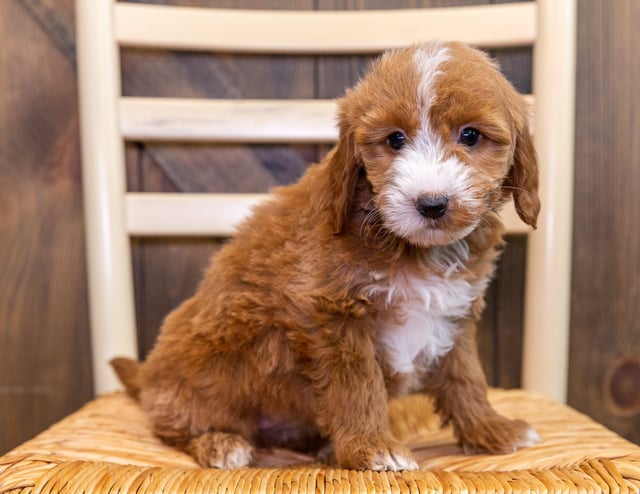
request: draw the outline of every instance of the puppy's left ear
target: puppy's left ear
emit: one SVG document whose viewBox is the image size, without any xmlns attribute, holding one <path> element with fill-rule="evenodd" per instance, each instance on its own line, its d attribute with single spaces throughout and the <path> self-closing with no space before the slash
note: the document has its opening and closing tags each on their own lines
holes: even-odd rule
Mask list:
<svg viewBox="0 0 640 494">
<path fill-rule="evenodd" d="M 517 128 L 513 164 L 505 183 L 506 189 L 512 193 L 517 213 L 522 220 L 529 225 L 536 229 L 538 215 L 540 210 L 540 202 L 538 194 L 539 176 L 536 153 L 529 130 L 526 117 L 522 117 Z"/>
<path fill-rule="evenodd" d="M 330 209 L 334 233 L 340 235 L 346 228 L 354 197 L 357 183 L 360 165 L 356 153 L 353 132 L 344 120 L 340 126 L 339 138 L 338 142 L 328 157 L 328 165 L 329 181 L 331 190 Z"/>
</svg>

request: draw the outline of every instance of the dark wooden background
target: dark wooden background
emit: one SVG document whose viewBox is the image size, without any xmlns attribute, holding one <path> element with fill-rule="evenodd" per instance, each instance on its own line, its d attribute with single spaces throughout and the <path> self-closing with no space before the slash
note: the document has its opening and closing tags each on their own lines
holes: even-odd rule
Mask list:
<svg viewBox="0 0 640 494">
<path fill-rule="evenodd" d="M 85 268 L 75 72 L 73 0 L 0 0 L 0 313 L 0 455 L 76 408 L 92 397 Z M 575 210 L 569 403 L 634 441 L 640 442 L 640 143 L 636 129 L 640 123 L 640 34 L 640 3 L 635 0 L 578 0 L 578 45 Z M 362 57 L 299 57 L 221 56 L 128 50 L 123 53 L 123 91 L 127 95 L 290 98 L 295 97 L 332 97 L 357 80 L 367 63 Z M 296 178 L 327 149 L 313 146 L 225 146 L 129 143 L 126 147 L 130 190 L 165 191 L 261 191 Z M 150 348 L 163 315 L 193 291 L 206 261 L 220 242 L 212 239 L 133 239 L 139 343 L 143 354 Z M 527 245 L 523 238 L 510 237 L 497 279 L 491 287 L 479 341 L 487 376 L 493 385 L 515 387 L 520 379 L 523 260 Z M 491 3 L 474 0 L 423 1 L 257 0 L 178 0 L 159 2 L 185 5 L 322 9 L 405 7 Z M 530 49 L 494 52 L 508 77 L 524 92 L 530 91 Z"/>
</svg>

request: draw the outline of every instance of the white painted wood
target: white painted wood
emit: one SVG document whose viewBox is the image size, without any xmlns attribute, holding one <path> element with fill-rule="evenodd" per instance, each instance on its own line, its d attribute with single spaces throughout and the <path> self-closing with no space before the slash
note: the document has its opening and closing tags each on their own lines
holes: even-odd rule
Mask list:
<svg viewBox="0 0 640 494">
<path fill-rule="evenodd" d="M 163 193 L 129 193 L 126 198 L 127 228 L 132 236 L 207 236 L 226 237 L 234 234 L 236 226 L 251 213 L 251 208 L 260 202 L 268 199 L 269 194 L 209 194 Z M 526 234 L 531 230 L 519 219 L 511 202 L 504 206 L 501 215 L 508 232 L 512 234 Z"/>
<path fill-rule="evenodd" d="M 135 236 L 164 236 L 168 235 L 185 236 L 210 236 L 227 237 L 233 234 L 237 225 L 250 213 L 252 207 L 260 201 L 267 198 L 268 194 L 198 194 L 176 193 L 128 193 L 126 199 L 128 233 Z"/>
<path fill-rule="evenodd" d="M 573 193 L 575 70 L 576 0 L 538 0 L 539 37 L 535 47 L 534 68 L 534 91 L 537 103 L 535 109 L 535 142 L 541 166 L 541 180 L 540 193 L 543 206 L 538 229 L 529 236 L 526 284 L 523 384 L 526 389 L 542 392 L 560 401 L 566 401 L 568 372 L 570 305 L 570 284 Z"/>
<path fill-rule="evenodd" d="M 156 98 L 138 98 L 129 97 L 121 99 L 121 128 L 125 139 L 146 141 L 153 140 L 207 141 L 266 143 L 292 143 L 303 142 L 312 143 L 331 142 L 337 140 L 336 115 L 336 102 L 332 100 L 223 100 Z"/>
<path fill-rule="evenodd" d="M 98 394 L 121 388 L 107 361 L 117 355 L 137 357 L 137 351 L 129 241 L 125 226 L 123 195 L 125 191 L 125 176 L 123 144 L 119 131 L 119 118 L 117 114 L 117 99 L 120 94 L 120 80 L 117 47 L 112 36 L 112 1 L 76 0 L 78 74 L 80 109 L 83 187 L 89 287 L 94 392 Z"/>
<path fill-rule="evenodd" d="M 372 53 L 429 39 L 455 39 L 479 46 L 490 47 L 531 45 L 535 37 L 536 2 L 521 3 L 445 8 L 388 10 L 334 11 L 283 11 L 192 8 L 116 3 L 116 36 L 120 45 L 231 52 L 272 53 Z"/>
<path fill-rule="evenodd" d="M 524 223 L 517 214 L 513 202 L 509 201 L 500 211 L 500 216 L 504 224 L 507 233 L 513 235 L 527 235 L 532 231 L 531 227 Z"/>
<path fill-rule="evenodd" d="M 336 124 L 337 100 L 232 100 L 123 97 L 120 101 L 121 130 L 126 140 L 159 141 L 165 140 L 246 143 L 327 143 L 336 141 L 338 134 Z M 533 105 L 534 98 L 528 94 L 527 101 Z"/>
</svg>

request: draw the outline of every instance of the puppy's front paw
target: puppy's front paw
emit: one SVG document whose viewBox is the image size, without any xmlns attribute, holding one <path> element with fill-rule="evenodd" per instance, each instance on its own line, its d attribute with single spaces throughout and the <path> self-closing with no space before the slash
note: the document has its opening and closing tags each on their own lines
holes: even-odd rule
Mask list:
<svg viewBox="0 0 640 494">
<path fill-rule="evenodd" d="M 531 446 L 539 442 L 540 438 L 534 429 L 522 420 L 512 420 L 497 414 L 480 421 L 472 426 L 467 425 L 463 430 L 459 431 L 459 437 L 462 448 L 467 454 L 486 452 L 493 454 L 501 454 L 512 453 L 519 449 Z"/>
<path fill-rule="evenodd" d="M 409 449 L 391 439 L 385 438 L 381 439 L 361 439 L 350 442 L 335 452 L 339 463 L 342 468 L 362 470 L 391 471 L 414 470 L 418 470 L 418 465 L 413 458 Z"/>
<path fill-rule="evenodd" d="M 253 458 L 254 449 L 252 445 L 239 435 L 229 433 L 211 432 L 192 439 L 186 451 L 203 467 L 218 468 L 239 468 L 248 466 Z"/>
</svg>

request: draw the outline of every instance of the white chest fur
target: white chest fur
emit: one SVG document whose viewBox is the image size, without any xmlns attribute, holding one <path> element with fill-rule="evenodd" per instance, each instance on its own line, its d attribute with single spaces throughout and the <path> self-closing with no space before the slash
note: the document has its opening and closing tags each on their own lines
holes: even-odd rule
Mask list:
<svg viewBox="0 0 640 494">
<path fill-rule="evenodd" d="M 379 281 L 386 285 L 388 307 L 395 317 L 389 319 L 382 333 L 382 340 L 386 346 L 391 365 L 399 373 L 413 373 L 417 368 L 426 369 L 452 349 L 459 327 L 459 320 L 467 316 L 475 299 L 482 294 L 488 280 L 471 283 L 460 272 L 466 259 L 454 256 L 443 274 L 430 273 L 424 276 L 420 276 L 412 272 L 401 272 L 392 277 L 384 278 Z"/>
</svg>

